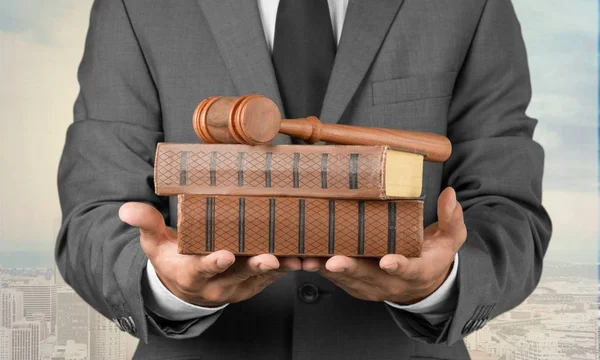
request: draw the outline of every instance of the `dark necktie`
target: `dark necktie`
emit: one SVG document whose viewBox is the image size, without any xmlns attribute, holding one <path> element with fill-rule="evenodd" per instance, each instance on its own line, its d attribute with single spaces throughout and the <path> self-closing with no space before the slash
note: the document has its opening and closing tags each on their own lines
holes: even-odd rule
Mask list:
<svg viewBox="0 0 600 360">
<path fill-rule="evenodd" d="M 335 58 L 336 46 L 332 28 L 327 0 L 280 0 L 277 13 L 272 57 L 279 88 L 287 118 L 296 118 L 310 116 L 319 116 Z"/>
</svg>

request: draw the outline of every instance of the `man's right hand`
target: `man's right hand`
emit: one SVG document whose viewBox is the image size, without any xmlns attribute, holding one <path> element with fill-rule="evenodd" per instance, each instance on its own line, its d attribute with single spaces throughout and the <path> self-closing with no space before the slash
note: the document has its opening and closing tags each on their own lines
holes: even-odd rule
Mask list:
<svg viewBox="0 0 600 360">
<path fill-rule="evenodd" d="M 235 257 L 233 253 L 223 250 L 206 255 L 180 255 L 177 250 L 177 233 L 166 225 L 160 212 L 152 206 L 144 203 L 130 202 L 123 205 L 119 211 L 119 216 L 122 221 L 140 230 L 140 238 L 142 249 L 148 257 L 162 283 L 177 297 L 187 302 L 201 306 L 218 306 L 228 303 L 240 302 L 255 295 L 277 279 L 289 272 L 302 269 L 300 258 L 278 258 L 271 254 L 266 254 L 250 257 Z"/>
</svg>

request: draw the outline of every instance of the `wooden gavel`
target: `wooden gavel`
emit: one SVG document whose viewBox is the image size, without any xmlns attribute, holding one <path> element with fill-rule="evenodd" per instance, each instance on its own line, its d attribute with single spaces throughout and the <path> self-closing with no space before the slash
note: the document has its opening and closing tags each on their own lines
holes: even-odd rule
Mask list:
<svg viewBox="0 0 600 360">
<path fill-rule="evenodd" d="M 448 159 L 451 153 L 451 144 L 448 138 L 439 134 L 411 131 L 336 124 L 324 124 L 317 117 L 311 116 L 299 119 L 281 119 L 281 114 L 276 104 L 265 96 L 253 94 L 239 97 L 231 97 L 215 96 L 204 99 L 197 107 L 193 116 L 193 127 L 198 137 L 206 143 L 217 143 L 259 145 L 268 143 L 280 133 L 301 139 L 311 144 L 320 141 L 349 145 L 387 145 L 395 149 L 422 154 L 427 161 L 442 162 Z"/>
</svg>

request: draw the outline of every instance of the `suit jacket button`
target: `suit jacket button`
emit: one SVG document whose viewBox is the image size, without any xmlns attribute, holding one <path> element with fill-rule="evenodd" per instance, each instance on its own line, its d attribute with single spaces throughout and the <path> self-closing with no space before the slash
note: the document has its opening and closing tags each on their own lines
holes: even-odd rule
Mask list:
<svg viewBox="0 0 600 360">
<path fill-rule="evenodd" d="M 127 318 L 126 317 L 122 317 L 119 321 L 121 325 L 122 330 L 123 330 L 131 334 L 132 332 L 133 334 L 133 325 L 131 321 Z"/>
<path fill-rule="evenodd" d="M 117 319 L 118 318 L 113 318 L 110 320 L 112 320 L 119 329 L 119 330 L 123 331 L 124 330 L 121 325 Z"/>
<path fill-rule="evenodd" d="M 132 317 L 130 315 L 128 318 L 131 324 L 132 329 L 131 330 L 131 334 L 135 334 L 137 331 L 136 325 Z"/>
<path fill-rule="evenodd" d="M 319 296 L 319 292 L 318 287 L 311 283 L 306 283 L 304 284 L 298 288 L 298 297 L 303 301 L 307 303 L 313 303 L 317 300 Z"/>
<path fill-rule="evenodd" d="M 464 326 L 462 332 L 463 335 L 465 335 L 471 332 L 473 324 L 473 320 L 471 319 L 472 320 L 468 320 Z"/>
</svg>

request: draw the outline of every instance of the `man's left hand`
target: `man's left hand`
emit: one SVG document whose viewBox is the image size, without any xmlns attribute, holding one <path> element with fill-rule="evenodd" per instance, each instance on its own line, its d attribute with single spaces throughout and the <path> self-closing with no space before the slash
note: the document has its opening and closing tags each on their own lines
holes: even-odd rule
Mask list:
<svg viewBox="0 0 600 360">
<path fill-rule="evenodd" d="M 386 255 L 379 260 L 366 258 L 352 258 L 344 256 L 334 256 L 328 259 L 308 258 L 304 260 L 302 266 L 305 271 L 318 272 L 354 297 L 365 300 L 376 301 L 389 301 L 402 305 L 415 303 L 424 299 L 434 292 L 446 279 L 450 273 L 455 255 L 466 239 L 467 231 L 464 221 L 462 208 L 456 199 L 455 190 L 448 186 L 440 195 L 438 199 L 438 221 L 424 229 L 424 238 L 422 256 L 418 258 L 407 258 L 401 255 L 391 254 Z"/>
</svg>

